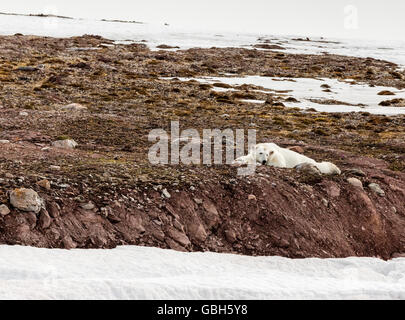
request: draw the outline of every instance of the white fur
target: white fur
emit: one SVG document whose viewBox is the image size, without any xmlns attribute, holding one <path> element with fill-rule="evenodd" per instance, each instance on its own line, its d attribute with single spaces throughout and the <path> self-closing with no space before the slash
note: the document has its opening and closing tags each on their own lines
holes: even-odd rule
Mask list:
<svg viewBox="0 0 405 320">
<path fill-rule="evenodd" d="M 253 153 L 249 153 L 248 155 L 244 156 L 238 158 L 233 161 L 233 164 L 255 164 L 256 162 L 256 160 Z"/>
<path fill-rule="evenodd" d="M 234 163 L 239 164 L 251 164 L 255 162 L 259 164 L 268 165 L 281 168 L 293 168 L 302 163 L 310 163 L 314 165 L 324 174 L 340 174 L 341 172 L 337 166 L 329 162 L 318 162 L 306 156 L 285 148 L 280 147 L 273 143 L 261 143 L 256 145 L 248 155 L 241 157 L 235 160 Z"/>
</svg>

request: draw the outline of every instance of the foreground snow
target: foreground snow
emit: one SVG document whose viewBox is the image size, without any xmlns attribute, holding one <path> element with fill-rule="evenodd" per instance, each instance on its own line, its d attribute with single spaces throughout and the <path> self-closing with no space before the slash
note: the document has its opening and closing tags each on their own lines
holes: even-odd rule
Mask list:
<svg viewBox="0 0 405 320">
<path fill-rule="evenodd" d="M 78 250 L 44 249 L 16 246 L 0 246 L 0 298 L 5 299 L 405 299 L 405 259 L 395 259 L 387 262 L 374 258 L 318 259 L 290 259 L 278 257 L 254 257 L 226 254 L 204 253 L 185 253 L 154 248 L 131 246 L 120 247 L 110 250 Z"/>
</svg>

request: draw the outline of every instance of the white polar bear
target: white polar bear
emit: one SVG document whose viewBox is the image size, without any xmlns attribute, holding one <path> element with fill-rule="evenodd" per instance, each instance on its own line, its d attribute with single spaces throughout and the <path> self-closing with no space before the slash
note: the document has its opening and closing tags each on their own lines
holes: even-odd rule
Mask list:
<svg viewBox="0 0 405 320">
<path fill-rule="evenodd" d="M 280 168 L 293 168 L 302 163 L 309 163 L 315 166 L 324 174 L 341 174 L 341 170 L 335 165 L 329 162 L 317 162 L 313 159 L 288 149 L 280 147 L 273 143 L 261 143 L 256 145 L 248 155 L 236 159 L 234 163 L 241 164 L 251 164 L 255 162 L 264 165 L 268 165 Z"/>
</svg>

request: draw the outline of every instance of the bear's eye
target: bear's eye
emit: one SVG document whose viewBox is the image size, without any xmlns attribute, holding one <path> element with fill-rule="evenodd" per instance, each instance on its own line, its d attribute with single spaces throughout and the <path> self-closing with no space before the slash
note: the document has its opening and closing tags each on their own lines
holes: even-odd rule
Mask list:
<svg viewBox="0 0 405 320">
<path fill-rule="evenodd" d="M 263 152 L 258 153 L 261 155 L 263 155 Z"/>
<path fill-rule="evenodd" d="M 273 154 L 274 152 L 275 151 L 271 151 L 270 154 Z"/>
</svg>

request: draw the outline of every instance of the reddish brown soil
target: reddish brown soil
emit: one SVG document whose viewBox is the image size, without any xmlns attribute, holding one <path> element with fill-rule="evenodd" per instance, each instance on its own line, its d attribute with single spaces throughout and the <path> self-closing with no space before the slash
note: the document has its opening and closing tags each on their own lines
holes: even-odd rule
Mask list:
<svg viewBox="0 0 405 320">
<path fill-rule="evenodd" d="M 65 248 L 110 248 L 117 245 L 130 244 L 194 251 L 206 250 L 254 255 L 279 255 L 291 257 L 319 257 L 378 256 L 387 259 L 405 252 L 405 116 L 388 117 L 359 113 L 333 114 L 301 111 L 282 107 L 283 96 L 255 92 L 253 86 L 242 86 L 232 93 L 219 93 L 212 90 L 212 86 L 174 80 L 162 80 L 157 76 L 197 76 L 230 73 L 239 75 L 258 74 L 273 76 L 349 78 L 375 85 L 405 87 L 405 74 L 397 72 L 394 64 L 385 61 L 329 55 L 322 56 L 281 54 L 276 52 L 244 49 L 196 49 L 174 52 L 152 52 L 142 45 L 106 47 L 108 40 L 91 36 L 67 39 L 13 36 L 0 38 L 0 139 L 10 139 L 10 144 L 0 144 L 0 202 L 8 206 L 12 213 L 0 218 L 0 243 Z M 260 167 L 252 178 L 236 176 L 236 168 L 226 165 L 209 167 L 200 165 L 153 166 L 147 161 L 148 133 L 153 128 L 168 128 L 170 120 L 180 120 L 183 128 L 245 128 L 257 128 L 258 142 L 273 141 L 285 147 L 300 145 L 306 154 L 318 160 L 334 161 L 344 172 L 341 176 L 314 177 L 289 169 Z M 19 187 L 33 188 L 45 199 L 46 208 L 38 214 L 21 212 L 9 205 L 8 192 Z M 76 150 L 43 149 L 57 138 L 72 138 L 80 144 Z M 84 104 L 89 110 L 77 113 L 60 112 L 59 107 L 72 102 Z M 367 187 L 370 182 L 378 183 L 385 192 L 385 197 L 377 195 Z M 345 180 L 349 177 L 357 177 L 363 182 L 364 190 L 354 187 Z M 240 100 L 247 97 L 269 101 L 255 107 Z M 51 181 L 51 190 L 42 189 L 35 183 L 43 179 Z M 96 206 L 86 211 L 80 206 L 90 201 Z M 36 70 L 17 69 L 22 66 L 41 66 Z M 171 194 L 169 199 L 162 195 L 164 188 Z M 60 166 L 60 170 L 51 169 L 52 165 Z M 25 110 L 29 116 L 18 115 Z M 76 50 L 71 48 L 97 48 Z"/>
</svg>

